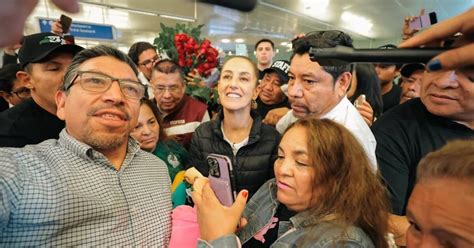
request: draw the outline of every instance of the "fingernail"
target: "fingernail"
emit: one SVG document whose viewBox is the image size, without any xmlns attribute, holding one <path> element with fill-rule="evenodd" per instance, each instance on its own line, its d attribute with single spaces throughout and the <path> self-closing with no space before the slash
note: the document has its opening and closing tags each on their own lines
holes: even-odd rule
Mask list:
<svg viewBox="0 0 474 248">
<path fill-rule="evenodd" d="M 248 196 L 248 191 L 243 191 L 242 194 L 244 198 L 247 198 Z"/>
<path fill-rule="evenodd" d="M 435 60 L 433 60 L 428 63 L 427 66 L 428 71 L 438 71 L 442 69 L 442 67 L 441 62 L 437 59 Z"/>
</svg>

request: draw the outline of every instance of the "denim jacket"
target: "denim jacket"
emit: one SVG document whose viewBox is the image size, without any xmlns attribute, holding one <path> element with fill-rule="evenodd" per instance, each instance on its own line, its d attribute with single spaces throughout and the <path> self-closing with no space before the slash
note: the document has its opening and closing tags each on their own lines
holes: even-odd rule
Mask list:
<svg viewBox="0 0 474 248">
<path fill-rule="evenodd" d="M 289 221 L 279 221 L 278 238 L 271 246 L 275 248 L 282 247 L 313 247 L 330 248 L 334 247 L 359 248 L 372 248 L 374 245 L 370 238 L 366 235 L 362 229 L 354 226 L 350 226 L 346 228 L 334 221 L 323 221 L 319 218 L 310 216 L 305 212 L 301 212 L 290 218 Z M 275 179 L 271 179 L 264 184 L 250 200 L 245 209 L 243 216 L 247 219 L 248 223 L 243 229 L 238 232 L 238 238 L 234 235 L 227 235 L 209 243 L 201 240 L 200 240 L 197 247 L 240 247 L 240 242 L 245 243 L 266 226 L 275 214 L 279 204 L 276 197 L 276 186 Z"/>
</svg>

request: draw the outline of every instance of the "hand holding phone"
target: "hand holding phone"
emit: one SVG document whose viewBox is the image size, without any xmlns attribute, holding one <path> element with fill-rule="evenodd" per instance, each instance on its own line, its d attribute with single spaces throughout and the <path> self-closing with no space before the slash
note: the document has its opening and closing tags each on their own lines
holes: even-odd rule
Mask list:
<svg viewBox="0 0 474 248">
<path fill-rule="evenodd" d="M 63 14 L 62 14 L 59 21 L 61 25 L 63 30 L 63 34 L 65 34 L 69 32 L 71 24 L 72 24 L 72 18 Z"/>
<path fill-rule="evenodd" d="M 209 182 L 210 186 L 216 195 L 222 205 L 229 207 L 232 205 L 236 197 L 235 182 L 232 166 L 231 162 L 229 158 L 225 156 L 216 154 L 209 154 L 207 157 L 207 161 L 209 168 Z"/>
<path fill-rule="evenodd" d="M 361 94 L 359 97 L 358 96 L 354 102 L 355 107 L 356 107 L 363 104 L 366 100 L 366 98 L 365 94 Z"/>
<path fill-rule="evenodd" d="M 436 23 L 437 23 L 437 17 L 436 12 L 431 12 L 429 13 L 414 17 L 409 23 L 409 26 L 410 30 L 420 30 L 424 28 L 428 27 Z"/>
</svg>

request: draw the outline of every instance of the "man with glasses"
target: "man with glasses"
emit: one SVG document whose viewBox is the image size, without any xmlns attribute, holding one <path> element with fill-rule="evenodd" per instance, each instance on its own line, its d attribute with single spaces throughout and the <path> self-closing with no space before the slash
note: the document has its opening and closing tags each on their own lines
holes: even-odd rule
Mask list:
<svg viewBox="0 0 474 248">
<path fill-rule="evenodd" d="M 8 102 L 11 107 L 18 104 L 24 100 L 30 98 L 30 89 L 26 88 L 26 84 L 24 82 L 20 81 L 16 78 L 16 73 L 21 70 L 20 65 L 18 64 L 6 64 L 0 71 L 0 96 L 4 98 Z"/>
<path fill-rule="evenodd" d="M 276 127 L 279 132 L 283 133 L 289 125 L 300 118 L 309 117 L 322 119 L 325 118 L 333 120 L 343 125 L 354 134 L 364 148 L 369 159 L 375 170 L 377 169 L 375 154 L 376 141 L 371 131 L 357 110 L 346 97 L 346 93 L 351 81 L 351 66 L 347 62 L 335 59 L 318 59 L 311 61 L 309 51 L 311 47 L 318 48 L 327 48 L 339 45 L 352 47 L 352 39 L 346 34 L 340 31 L 334 30 L 329 31 L 322 31 L 312 32 L 303 37 L 297 39 L 293 41 L 293 53 L 289 72 L 288 91 L 288 95 L 292 109 L 278 121 Z"/>
<path fill-rule="evenodd" d="M 207 105 L 185 94 L 186 87 L 183 72 L 179 65 L 168 59 L 160 61 L 155 65 L 150 83 L 153 89 L 156 102 L 159 109 L 163 117 L 162 123 L 168 136 L 174 136 L 181 145 L 188 149 L 193 134 L 196 128 L 202 123 L 210 120 L 207 109 Z"/>
<path fill-rule="evenodd" d="M 64 83 L 56 95 L 58 117 L 66 122 L 66 127 L 61 132 L 58 140 L 50 140 L 23 148 L 0 148 L 0 231 L 0 242 L 5 246 L 54 246 L 62 247 L 77 246 L 132 247 L 136 246 L 167 247 L 169 242 L 171 227 L 171 198 L 170 181 L 165 163 L 155 156 L 140 149 L 139 143 L 129 136 L 137 122 L 140 106 L 140 99 L 144 96 L 145 88 L 137 79 L 138 70 L 128 56 L 116 49 L 105 46 L 98 46 L 81 52 L 75 56 L 65 75 Z"/>
<path fill-rule="evenodd" d="M 156 51 L 156 48 L 151 44 L 147 42 L 135 42 L 130 48 L 128 54 L 132 60 L 137 66 L 140 72 L 139 79 L 144 83 L 148 83 L 151 78 L 152 72 L 153 67 L 155 63 L 159 61 L 159 56 Z M 143 76 L 146 80 L 146 82 L 143 82 Z"/>
<path fill-rule="evenodd" d="M 22 70 L 18 71 L 16 74 L 17 79 L 31 91 L 31 99 L 28 99 L 7 110 L 0 113 L 0 147 L 22 147 L 28 144 L 37 144 L 47 139 L 58 138 L 59 133 L 64 127 L 64 121 L 60 120 L 56 115 L 57 106 L 55 100 L 55 94 L 62 82 L 67 66 L 71 63 L 73 56 L 84 48 L 70 43 L 54 33 L 38 33 L 25 37 L 22 46 L 19 51 L 18 56 Z"/>
</svg>

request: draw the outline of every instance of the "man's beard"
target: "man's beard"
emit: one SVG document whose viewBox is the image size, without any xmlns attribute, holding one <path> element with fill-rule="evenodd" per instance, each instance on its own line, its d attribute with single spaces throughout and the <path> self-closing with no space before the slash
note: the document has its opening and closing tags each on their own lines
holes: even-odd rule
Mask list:
<svg viewBox="0 0 474 248">
<path fill-rule="evenodd" d="M 95 130 L 87 129 L 84 135 L 84 139 L 83 142 L 87 144 L 96 150 L 100 152 L 104 151 L 108 151 L 115 150 L 126 142 L 127 142 L 128 138 L 128 133 L 120 134 L 108 134 L 108 133 L 101 135 L 96 132 L 93 131 Z"/>
</svg>

